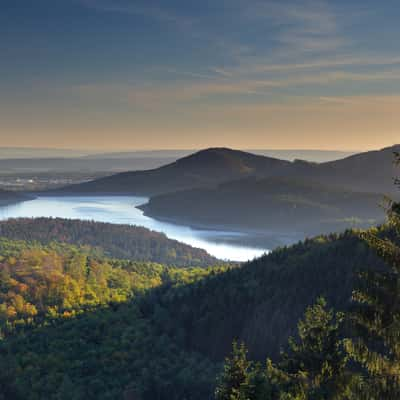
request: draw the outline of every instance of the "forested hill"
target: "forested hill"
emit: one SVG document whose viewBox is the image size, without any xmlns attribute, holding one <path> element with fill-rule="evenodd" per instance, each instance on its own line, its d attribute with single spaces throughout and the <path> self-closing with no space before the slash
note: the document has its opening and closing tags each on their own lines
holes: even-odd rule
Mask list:
<svg viewBox="0 0 400 400">
<path fill-rule="evenodd" d="M 96 251 L 54 242 L 48 246 L 20 241 L 10 241 L 0 238 L 0 400 L 102 400 L 139 398 L 132 394 L 139 392 L 142 399 L 190 399 L 203 400 L 210 397 L 218 366 L 199 354 L 187 352 L 152 325 L 151 321 L 143 318 L 136 302 L 140 297 L 148 295 L 154 287 L 161 286 L 172 291 L 179 288 L 184 291 L 186 286 L 209 275 L 224 272 L 224 267 L 202 268 L 171 268 L 159 264 L 110 259 L 96 255 Z"/>
<path fill-rule="evenodd" d="M 288 337 L 295 333 L 298 321 L 307 307 L 315 302 L 318 297 L 322 296 L 326 298 L 329 304 L 339 310 L 346 310 L 350 305 L 351 295 L 359 272 L 367 268 L 379 267 L 383 263 L 355 231 L 348 231 L 339 235 L 322 236 L 307 240 L 291 247 L 278 249 L 239 268 L 230 270 L 223 274 L 207 278 L 205 282 L 190 286 L 183 295 L 179 293 L 158 294 L 163 309 L 163 331 L 183 344 L 186 349 L 199 352 L 215 360 L 222 360 L 228 352 L 234 339 L 243 340 L 249 348 L 251 356 L 261 361 L 267 356 L 276 357 L 287 342 Z M 143 302 L 142 311 L 157 324 L 157 310 L 152 302 Z M 387 236 L 390 232 L 380 229 L 380 235 Z"/>
<path fill-rule="evenodd" d="M 295 333 L 297 322 L 306 308 L 323 294 L 330 305 L 342 310 L 348 308 L 357 271 L 372 266 L 378 266 L 382 263 L 371 249 L 352 231 L 338 236 L 319 237 L 288 248 L 279 249 L 266 256 L 238 268 L 227 269 L 169 269 L 161 266 L 98 258 L 68 246 L 54 244 L 48 247 L 14 242 L 0 242 L 2 284 L 0 288 L 0 316 L 3 338 L 0 342 L 0 388 L 6 399 L 27 400 L 45 399 L 104 400 L 121 398 L 148 400 L 207 400 L 212 399 L 216 375 L 235 338 L 246 341 L 252 357 L 261 360 L 267 355 L 276 356 L 290 334 Z M 389 235 L 387 231 L 381 230 L 381 235 Z"/>
<path fill-rule="evenodd" d="M 201 188 L 160 195 L 152 197 L 147 204 L 140 207 L 147 215 L 157 218 L 165 218 L 182 223 L 204 226 L 223 226 L 231 229 L 260 230 L 267 230 L 272 232 L 276 235 L 286 235 L 300 239 L 322 233 L 337 232 L 353 227 L 366 227 L 383 223 L 385 216 L 380 204 L 383 200 L 383 194 L 363 193 L 332 187 L 326 185 L 285 178 L 277 178 L 257 179 L 253 177 L 222 184 L 214 188 Z"/>
<path fill-rule="evenodd" d="M 0 206 L 4 206 L 14 204 L 28 200 L 32 199 L 34 197 L 23 194 L 0 189 Z"/>
<path fill-rule="evenodd" d="M 298 176 L 306 177 L 313 181 L 317 181 L 331 186 L 335 186 L 355 191 L 370 192 L 378 192 L 388 194 L 397 195 L 398 192 L 393 184 L 393 177 L 398 175 L 398 171 L 394 163 L 394 153 L 400 153 L 400 144 L 388 147 L 379 150 L 363 152 L 338 160 L 317 164 L 319 166 L 313 170 L 311 174 L 306 171 L 301 171 Z"/>
<path fill-rule="evenodd" d="M 78 245 L 87 245 L 98 248 L 106 255 L 110 257 L 153 262 L 177 266 L 206 266 L 215 264 L 219 261 L 202 249 L 192 247 L 177 241 L 169 239 L 166 235 L 138 226 L 124 225 L 87 221 L 56 218 L 39 218 L 33 219 L 23 218 L 21 219 L 11 219 L 4 221 L 0 221 L 0 236 L 16 240 L 37 241 L 43 244 L 48 244 L 55 241 Z"/>
<path fill-rule="evenodd" d="M 121 173 L 87 183 L 69 186 L 59 190 L 58 192 L 70 193 L 127 193 L 147 196 L 191 188 L 208 186 L 235 179 L 252 175 L 273 175 L 291 167 L 291 162 L 224 148 L 212 148 L 201 151 L 180 159 L 175 162 L 153 170 L 130 172 Z"/>
<path fill-rule="evenodd" d="M 212 186 L 232 180 L 242 179 L 250 176 L 263 177 L 280 177 L 301 179 L 311 182 L 324 183 L 354 191 L 389 193 L 394 193 L 393 183 L 391 179 L 394 175 L 393 158 L 393 152 L 400 150 L 400 144 L 380 150 L 361 153 L 339 160 L 319 164 L 302 161 L 291 162 L 225 148 L 212 148 L 200 151 L 162 167 L 152 170 L 121 173 L 89 182 L 58 189 L 55 193 L 120 193 L 150 196 L 194 188 Z"/>
</svg>

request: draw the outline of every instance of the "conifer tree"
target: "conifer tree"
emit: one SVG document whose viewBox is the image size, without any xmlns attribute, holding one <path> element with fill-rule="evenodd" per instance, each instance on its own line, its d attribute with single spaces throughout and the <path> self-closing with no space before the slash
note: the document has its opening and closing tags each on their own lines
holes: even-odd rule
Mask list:
<svg viewBox="0 0 400 400">
<path fill-rule="evenodd" d="M 218 385 L 215 392 L 215 396 L 216 400 L 245 400 L 244 393 L 247 389 L 246 387 L 249 382 L 249 374 L 252 363 L 247 360 L 247 349 L 243 343 L 239 345 L 235 340 L 233 343 L 233 349 L 231 355 L 225 359 L 224 369 L 219 379 Z"/>
<path fill-rule="evenodd" d="M 400 246 L 400 203 L 390 202 L 388 208 L 388 224 L 390 228 L 390 237 L 380 238 L 379 230 L 366 232 L 362 235 L 368 243 L 384 260 L 387 268 L 369 270 L 361 274 L 360 284 L 354 292 L 353 297 L 355 304 L 355 308 L 351 316 L 355 329 L 355 338 L 347 341 L 347 348 L 350 355 L 363 369 L 365 377 L 363 385 L 359 388 L 358 397 L 363 400 L 394 400 L 400 398 Z M 397 162 L 400 162 L 399 154 L 396 154 Z"/>
<path fill-rule="evenodd" d="M 341 332 L 344 315 L 327 308 L 326 301 L 321 297 L 315 304 L 307 309 L 303 319 L 298 322 L 298 332 L 299 338 L 296 342 L 292 337 L 289 341 L 289 352 L 283 354 L 283 360 L 280 364 L 278 370 L 269 369 L 271 376 L 275 375 L 281 382 L 281 399 L 314 400 L 343 399 L 348 389 L 350 378 L 346 371 L 347 359 L 341 338 Z"/>
<path fill-rule="evenodd" d="M 247 361 L 245 345 L 238 346 L 234 343 L 232 355 L 227 359 L 216 393 L 216 400 L 350 400 L 348 396 L 352 375 L 347 372 L 347 364 L 348 358 L 341 339 L 342 324 L 344 319 L 344 315 L 327 308 L 326 301 L 321 298 L 315 304 L 307 309 L 303 318 L 298 325 L 298 340 L 289 339 L 289 352 L 282 354 L 282 360 L 278 365 L 274 365 L 271 360 L 267 360 L 266 368 L 262 369 L 260 365 Z"/>
</svg>

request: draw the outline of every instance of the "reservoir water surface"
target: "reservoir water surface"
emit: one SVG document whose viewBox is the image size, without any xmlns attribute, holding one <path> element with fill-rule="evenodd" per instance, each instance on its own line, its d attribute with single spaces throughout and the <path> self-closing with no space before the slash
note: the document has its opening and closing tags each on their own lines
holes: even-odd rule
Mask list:
<svg viewBox="0 0 400 400">
<path fill-rule="evenodd" d="M 125 224 L 143 226 L 149 229 L 165 233 L 169 238 L 178 240 L 192 246 L 204 249 L 212 255 L 224 260 L 245 261 L 250 260 L 265 253 L 267 249 L 256 248 L 240 244 L 246 233 L 217 230 L 204 230 L 157 220 L 143 215 L 142 211 L 136 207 L 148 201 L 146 197 L 118 196 L 63 196 L 53 197 L 40 196 L 35 199 L 14 205 L 0 208 L 0 220 L 23 217 L 54 217 L 89 220 L 119 224 Z"/>
</svg>

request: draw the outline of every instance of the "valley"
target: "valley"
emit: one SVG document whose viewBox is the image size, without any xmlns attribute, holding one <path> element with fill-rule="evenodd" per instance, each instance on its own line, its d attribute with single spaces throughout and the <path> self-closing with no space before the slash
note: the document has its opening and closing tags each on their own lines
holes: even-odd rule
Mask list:
<svg viewBox="0 0 400 400">
<path fill-rule="evenodd" d="M 217 258 L 239 261 L 247 261 L 277 247 L 291 244 L 308 237 L 323 233 L 340 232 L 349 228 L 366 228 L 383 223 L 385 216 L 381 205 L 385 195 L 396 195 L 393 189 L 392 179 L 384 178 L 395 175 L 395 168 L 391 161 L 392 155 L 400 146 L 351 155 L 342 159 L 320 163 L 306 161 L 277 159 L 267 156 L 224 148 L 210 148 L 188 155 L 156 168 L 122 173 L 112 173 L 113 168 L 106 173 L 110 176 L 97 178 L 86 176 L 84 183 L 63 186 L 61 181 L 54 180 L 54 186 L 45 184 L 33 185 L 24 184 L 25 190 L 14 192 L 23 201 L 37 196 L 36 200 L 0 209 L 0 218 L 35 217 L 64 217 L 122 224 L 141 225 L 164 233 L 170 238 L 204 249 Z M 119 153 L 112 155 L 87 156 L 78 158 L 74 168 L 81 168 L 80 162 L 94 161 L 99 163 L 129 161 L 132 154 Z M 178 152 L 137 153 L 135 161 L 146 160 L 162 163 L 165 156 L 177 156 Z M 49 169 L 58 160 L 45 159 Z M 92 164 L 92 174 L 107 174 L 96 170 L 96 164 Z M 34 159 L 39 165 L 45 160 Z M 61 163 L 59 168 L 65 168 L 66 164 Z M 371 173 L 362 175 L 369 168 Z M 81 171 L 79 177 L 84 179 Z"/>
<path fill-rule="evenodd" d="M 278 246 L 292 244 L 307 237 L 322 233 L 339 232 L 348 228 L 365 228 L 382 223 L 384 219 L 384 211 L 381 205 L 386 195 L 397 196 L 390 176 L 394 176 L 393 154 L 400 149 L 399 145 L 379 150 L 355 154 L 341 159 L 320 163 L 298 160 L 290 161 L 224 148 L 210 148 L 191 154 L 169 164 L 150 170 L 125 172 L 79 184 L 67 186 L 48 192 L 49 195 L 59 196 L 94 195 L 127 195 L 147 197 L 149 201 L 139 206 L 146 216 L 171 224 L 188 226 L 199 230 L 232 231 L 241 233 L 242 243 L 263 249 L 271 249 Z"/>
</svg>

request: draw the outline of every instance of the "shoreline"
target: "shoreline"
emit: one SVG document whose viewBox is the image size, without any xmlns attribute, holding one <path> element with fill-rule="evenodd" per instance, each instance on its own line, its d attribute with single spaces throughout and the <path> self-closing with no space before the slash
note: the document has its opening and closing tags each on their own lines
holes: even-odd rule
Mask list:
<svg viewBox="0 0 400 400">
<path fill-rule="evenodd" d="M 275 248 L 292 244 L 301 240 L 301 234 L 287 234 L 284 232 L 275 232 L 262 229 L 249 229 L 238 226 L 231 226 L 220 224 L 210 224 L 196 223 L 195 221 L 180 219 L 172 217 L 165 217 L 156 215 L 152 215 L 144 210 L 146 204 L 149 199 L 147 196 L 138 196 L 128 192 L 122 193 L 99 193 L 78 193 L 74 192 L 62 193 L 37 192 L 25 192 L 24 194 L 27 198 L 18 202 L 30 201 L 43 197 L 54 198 L 71 198 L 87 197 L 91 198 L 102 197 L 121 197 L 142 200 L 138 203 L 132 202 L 131 207 L 137 209 L 145 216 L 157 221 L 204 232 L 208 231 L 213 238 L 212 242 L 229 245 L 249 247 L 261 250 L 267 249 L 271 250 Z M 17 202 L 10 202 L 8 205 L 16 204 Z"/>
<path fill-rule="evenodd" d="M 236 234 L 238 238 L 242 238 L 241 243 L 245 243 L 256 247 L 265 248 L 265 241 L 273 243 L 271 250 L 277 247 L 290 245 L 298 242 L 304 239 L 304 233 L 294 233 L 271 231 L 264 229 L 253 229 L 236 225 L 210 224 L 196 222 L 189 219 L 174 217 L 167 217 L 146 211 L 145 204 L 135 207 L 142 211 L 144 216 L 163 222 L 169 223 L 175 225 L 183 225 L 196 230 L 209 231 L 218 233 Z M 230 243 L 239 243 L 239 241 L 232 240 L 227 242 Z M 221 242 L 226 243 L 226 240 Z"/>
</svg>

